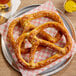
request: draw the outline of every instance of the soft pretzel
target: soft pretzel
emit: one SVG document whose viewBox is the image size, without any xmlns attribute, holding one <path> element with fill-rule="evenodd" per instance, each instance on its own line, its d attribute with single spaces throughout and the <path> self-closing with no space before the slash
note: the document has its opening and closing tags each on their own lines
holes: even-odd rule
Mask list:
<svg viewBox="0 0 76 76">
<path fill-rule="evenodd" d="M 47 17 L 55 21 L 60 23 L 62 27 L 64 25 L 62 20 L 59 15 L 58 15 L 54 12 L 53 11 L 49 11 L 45 10 L 46 11 L 40 11 L 32 14 L 26 15 L 23 16 L 20 20 L 21 25 L 25 28 L 26 28 L 27 23 L 30 23 L 30 21 L 41 17 Z M 40 33 L 40 37 L 41 36 L 48 40 L 49 41 L 56 43 L 56 42 L 60 40 L 61 36 L 62 35 L 58 32 L 55 37 L 51 37 L 50 35 L 43 31 L 41 31 Z M 32 26 L 33 26 L 33 25 L 32 24 Z M 45 38 L 45 36 L 46 36 L 46 37 Z"/>
<path fill-rule="evenodd" d="M 20 63 L 25 67 L 31 69 L 33 69 L 40 68 L 49 64 L 60 58 L 64 56 L 71 50 L 72 44 L 72 40 L 70 36 L 68 31 L 67 30 L 64 26 L 62 27 L 60 23 L 56 22 L 49 22 L 44 24 L 43 24 L 40 26 L 36 28 L 30 32 L 26 33 L 24 33 L 17 39 L 16 44 L 15 53 L 19 62 Z M 44 28 L 48 28 L 49 27 L 53 27 L 63 34 L 65 36 L 66 40 L 66 45 L 62 48 L 58 46 L 51 42 L 41 39 L 37 38 L 37 34 L 39 34 L 41 30 L 46 29 Z M 45 60 L 35 63 L 34 62 L 34 56 L 38 46 L 40 45 L 47 46 L 47 47 L 52 48 L 57 50 L 57 53 L 51 57 L 50 57 Z M 30 52 L 30 60 L 31 61 L 27 62 L 22 58 L 21 53 L 21 45 L 25 38 L 26 39 L 27 39 L 31 42 L 32 46 Z"/>
</svg>

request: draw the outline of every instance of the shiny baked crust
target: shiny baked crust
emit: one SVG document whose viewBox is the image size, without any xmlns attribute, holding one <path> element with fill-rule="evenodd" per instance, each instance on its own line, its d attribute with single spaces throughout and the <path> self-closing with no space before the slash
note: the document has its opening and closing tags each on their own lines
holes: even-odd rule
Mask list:
<svg viewBox="0 0 76 76">
<path fill-rule="evenodd" d="M 15 53 L 18 60 L 20 64 L 21 64 L 26 68 L 33 69 L 40 68 L 49 64 L 64 56 L 71 50 L 72 44 L 72 40 L 70 36 L 68 31 L 67 30 L 64 26 L 62 28 L 62 26 L 60 23 L 56 22 L 46 22 L 48 23 L 43 24 L 38 27 L 35 28 L 35 29 L 28 33 L 24 33 L 18 38 L 16 42 Z M 59 31 L 65 36 L 66 40 L 66 45 L 62 48 L 58 46 L 53 43 L 46 40 L 41 39 L 37 38 L 36 34 L 37 35 L 39 32 L 40 34 L 40 31 L 46 28 L 49 28 L 47 27 L 52 27 L 58 30 Z M 35 63 L 34 62 L 34 55 L 37 49 L 37 48 L 39 45 L 48 46 L 46 47 L 52 48 L 57 50 L 57 53 L 51 57 L 48 58 L 48 59 Z M 24 60 L 21 55 L 21 45 L 24 39 L 27 39 L 31 42 L 32 46 L 31 50 L 30 51 L 30 59 L 29 63 Z"/>
</svg>

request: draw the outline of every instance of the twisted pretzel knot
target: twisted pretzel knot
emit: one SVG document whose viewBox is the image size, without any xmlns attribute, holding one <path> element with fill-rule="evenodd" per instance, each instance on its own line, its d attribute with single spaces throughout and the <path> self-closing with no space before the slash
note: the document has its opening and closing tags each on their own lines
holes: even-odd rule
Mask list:
<svg viewBox="0 0 76 76">
<path fill-rule="evenodd" d="M 14 47 L 15 47 L 15 43 L 16 43 L 13 37 L 13 30 L 15 26 L 19 23 L 20 23 L 20 25 L 24 28 L 23 33 L 28 32 L 32 29 L 37 28 L 29 22 L 34 19 L 36 19 L 42 17 L 47 17 L 54 20 L 55 21 L 60 23 L 61 25 L 62 26 L 63 26 L 63 22 L 59 15 L 58 16 L 55 12 L 49 11 L 39 11 L 39 12 L 28 15 L 23 16 L 22 18 L 18 18 L 12 21 L 9 26 L 8 30 L 8 34 L 7 34 L 9 41 L 12 45 Z M 58 32 L 55 37 L 51 37 L 50 35 L 43 31 L 41 31 L 40 34 L 42 37 L 49 41 L 54 43 L 58 41 L 59 41 L 59 39 L 61 38 L 61 34 L 62 33 Z M 25 52 L 24 48 L 23 47 L 21 51 L 23 52 L 21 53 L 28 52 L 28 50 L 27 48 Z M 45 36 L 46 36 L 46 37 L 45 38 Z"/>
<path fill-rule="evenodd" d="M 72 42 L 71 37 L 70 37 L 68 32 L 64 26 L 62 27 L 60 23 L 56 22 L 50 22 L 43 24 L 40 26 L 36 28 L 30 32 L 26 33 L 24 33 L 17 39 L 16 44 L 15 53 L 19 62 L 24 66 L 27 68 L 31 69 L 40 68 L 51 63 L 60 58 L 67 54 L 71 49 L 72 45 Z M 57 46 L 53 43 L 46 40 L 41 39 L 37 38 L 37 36 L 36 35 L 42 31 L 40 30 L 42 30 L 48 27 L 53 27 L 59 31 L 64 35 L 66 39 L 66 43 L 65 47 L 61 48 L 62 47 Z M 34 55 L 36 51 L 36 50 L 39 45 L 48 46 L 46 47 L 52 48 L 57 50 L 57 53 L 51 57 L 50 57 L 45 60 L 35 63 L 34 62 Z M 32 46 L 30 53 L 30 59 L 29 63 L 24 60 L 21 55 L 21 45 L 24 39 L 27 39 L 31 42 Z"/>
</svg>

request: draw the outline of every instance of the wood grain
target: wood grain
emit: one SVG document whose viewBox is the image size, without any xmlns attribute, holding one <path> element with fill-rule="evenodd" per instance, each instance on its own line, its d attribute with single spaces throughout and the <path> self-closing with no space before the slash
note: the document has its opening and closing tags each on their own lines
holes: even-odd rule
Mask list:
<svg viewBox="0 0 76 76">
<path fill-rule="evenodd" d="M 1 44 L 0 47 L 0 76 L 21 76 L 21 74 L 17 72 L 13 69 L 11 67 L 5 60 L 2 54 L 1 48 Z M 59 72 L 53 75 L 54 76 L 76 76 L 76 54 L 73 59 L 69 65 Z M 21 0 L 22 2 L 18 10 L 22 8 L 23 7 L 24 7 L 35 4 L 41 4 L 47 1 L 48 0 Z M 64 1 L 66 0 L 52 0 L 52 1 L 56 7 L 63 11 L 64 12 L 65 12 L 64 7 L 63 9 Z M 65 13 L 72 22 L 76 30 L 76 12 L 72 13 Z M 0 42 L 1 42 L 1 41 L 0 40 Z"/>
</svg>

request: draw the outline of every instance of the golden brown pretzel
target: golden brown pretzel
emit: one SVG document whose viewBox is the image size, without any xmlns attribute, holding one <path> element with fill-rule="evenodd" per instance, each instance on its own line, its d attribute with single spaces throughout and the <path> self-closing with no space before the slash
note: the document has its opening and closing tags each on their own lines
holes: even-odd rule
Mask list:
<svg viewBox="0 0 76 76">
<path fill-rule="evenodd" d="M 58 16 L 55 12 L 46 10 L 47 11 L 40 11 L 32 14 L 26 15 L 23 16 L 20 20 L 21 25 L 25 28 L 26 28 L 27 23 L 30 23 L 30 21 L 41 17 L 47 17 L 55 21 L 60 23 L 62 27 L 64 25 L 62 20 L 59 15 Z M 49 41 L 53 42 L 54 43 L 55 43 L 60 40 L 61 36 L 62 35 L 58 32 L 55 37 L 51 37 L 50 35 L 43 31 L 41 31 L 40 33 L 40 37 L 41 36 Z M 32 26 L 33 26 L 33 25 L 32 24 Z M 45 38 L 45 36 L 46 36 L 46 37 Z"/>
<path fill-rule="evenodd" d="M 68 53 L 71 49 L 72 45 L 72 41 L 68 31 L 67 30 L 64 26 L 62 28 L 61 24 L 60 24 L 57 22 L 50 22 L 43 24 L 40 26 L 36 28 L 30 32 L 28 33 L 24 33 L 17 39 L 16 44 L 15 53 L 19 62 L 25 67 L 31 69 L 41 68 L 42 67 L 49 64 L 62 57 Z M 41 39 L 37 38 L 37 36 L 36 36 L 39 32 L 40 34 L 40 31 L 46 28 L 48 28 L 49 27 L 53 27 L 59 31 L 65 36 L 66 40 L 66 45 L 62 48 L 58 46 L 57 47 L 54 43 Z M 39 45 L 48 46 L 46 47 L 52 48 L 57 50 L 57 53 L 51 57 L 48 58 L 48 59 L 35 63 L 34 62 L 34 57 L 36 50 Z M 24 60 L 21 55 L 21 45 L 24 39 L 27 39 L 31 42 L 32 46 L 32 47 L 30 51 L 30 59 L 29 63 Z"/>
</svg>

